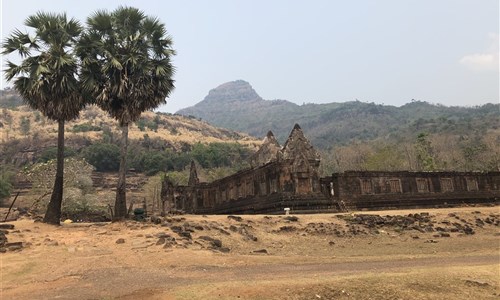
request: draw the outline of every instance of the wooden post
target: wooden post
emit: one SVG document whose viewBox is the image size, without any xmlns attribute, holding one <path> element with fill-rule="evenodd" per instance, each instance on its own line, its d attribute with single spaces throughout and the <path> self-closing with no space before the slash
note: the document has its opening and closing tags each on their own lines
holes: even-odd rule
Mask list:
<svg viewBox="0 0 500 300">
<path fill-rule="evenodd" d="M 14 199 L 9 208 L 5 218 L 3 222 L 6 222 L 12 208 L 20 193 L 21 192 L 17 192 L 17 193 Z"/>
</svg>

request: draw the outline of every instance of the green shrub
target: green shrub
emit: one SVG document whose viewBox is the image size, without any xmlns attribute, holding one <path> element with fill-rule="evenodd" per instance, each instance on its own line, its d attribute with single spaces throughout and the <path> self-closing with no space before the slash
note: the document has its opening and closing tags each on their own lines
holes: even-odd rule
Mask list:
<svg viewBox="0 0 500 300">
<path fill-rule="evenodd" d="M 88 147 L 83 150 L 82 155 L 86 160 L 89 163 L 96 168 L 97 171 L 118 171 L 120 163 L 120 150 L 118 146 L 113 144 L 103 143 L 97 143 L 99 144 L 94 144 Z"/>
<path fill-rule="evenodd" d="M 140 131 L 145 131 L 145 129 L 146 127 L 151 130 L 157 132 L 158 128 L 158 126 L 161 122 L 159 117 L 157 116 L 152 120 L 151 120 L 145 117 L 141 117 L 136 123 Z"/>
<path fill-rule="evenodd" d="M 73 126 L 72 131 L 76 133 L 79 132 L 99 131 L 102 131 L 102 127 L 93 125 L 88 122 L 87 123 L 79 124 Z"/>
<path fill-rule="evenodd" d="M 148 176 L 153 175 L 159 172 L 160 171 L 164 171 L 168 169 L 169 165 L 171 165 L 171 160 L 167 157 L 166 156 L 161 154 L 162 153 L 154 153 L 150 155 L 146 155 L 144 158 L 144 170 Z"/>
<path fill-rule="evenodd" d="M 11 172 L 7 170 L 1 170 L 0 168 L 0 200 L 7 198 L 10 196 L 12 189 L 12 183 L 13 177 Z"/>
<path fill-rule="evenodd" d="M 249 150 L 241 145 L 236 143 L 211 143 L 207 145 L 199 143 L 194 145 L 192 150 L 190 154 L 194 160 L 198 161 L 203 168 L 214 168 L 227 167 L 232 166 L 233 162 L 239 161 L 246 160 L 250 154 Z"/>
<path fill-rule="evenodd" d="M 57 147 L 50 147 L 43 150 L 37 160 L 38 163 L 44 163 L 57 158 Z M 64 151 L 64 156 L 65 158 L 72 157 L 76 155 L 76 151 L 73 149 L 65 146 Z"/>
</svg>

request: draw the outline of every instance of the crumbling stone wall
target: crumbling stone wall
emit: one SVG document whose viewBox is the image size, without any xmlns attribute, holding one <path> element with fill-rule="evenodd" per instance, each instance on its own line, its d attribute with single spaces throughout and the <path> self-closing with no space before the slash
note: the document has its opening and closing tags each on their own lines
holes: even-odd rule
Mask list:
<svg viewBox="0 0 500 300">
<path fill-rule="evenodd" d="M 263 141 L 262 145 L 256 153 L 250 157 L 250 163 L 253 168 L 261 166 L 273 161 L 276 160 L 278 153 L 282 150 L 272 131 L 269 131 Z"/>
<path fill-rule="evenodd" d="M 330 177 L 321 180 L 322 192 L 339 202 L 343 202 L 355 209 L 372 209 L 437 206 L 468 203 L 476 203 L 495 202 L 500 199 L 500 172 L 410 172 L 406 171 L 398 172 L 390 172 L 350 171 L 342 173 L 335 173 Z"/>
<path fill-rule="evenodd" d="M 245 201 L 250 203 L 247 208 L 251 210 L 251 202 L 255 200 L 276 199 L 285 205 L 284 200 L 289 199 L 297 199 L 306 196 L 309 202 L 311 196 L 327 201 L 332 202 L 321 193 L 318 171 L 320 160 L 319 154 L 305 137 L 300 127 L 296 124 L 284 146 L 280 147 L 272 132 L 268 133 L 261 147 L 250 159 L 252 167 L 211 183 L 200 183 L 196 174 L 196 166 L 193 162 L 191 167 L 189 183 L 187 187 L 170 187 L 178 193 L 173 199 L 180 199 L 186 203 L 175 203 L 174 207 L 180 207 L 191 212 L 197 212 L 215 210 L 219 207 L 225 207 L 239 201 Z"/>
<path fill-rule="evenodd" d="M 474 172 L 353 172 L 335 173 L 330 177 L 320 178 L 319 173 L 320 156 L 304 135 L 299 125 L 295 125 L 283 147 L 280 147 L 272 132 L 268 133 L 261 147 L 251 158 L 251 168 L 210 183 L 200 183 L 196 171 L 196 165 L 192 162 L 188 186 L 175 186 L 167 183 L 163 186 L 170 191 L 164 193 L 172 208 L 194 213 L 283 213 L 284 207 L 290 207 L 295 212 L 323 212 L 356 209 L 376 209 L 455 205 L 465 203 L 488 203 L 497 202 L 500 198 L 500 172 L 481 173 Z"/>
</svg>

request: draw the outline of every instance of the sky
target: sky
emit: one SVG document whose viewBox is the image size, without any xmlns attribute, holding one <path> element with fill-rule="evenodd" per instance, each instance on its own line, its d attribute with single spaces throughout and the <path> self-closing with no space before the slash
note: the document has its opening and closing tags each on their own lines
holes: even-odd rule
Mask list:
<svg viewBox="0 0 500 300">
<path fill-rule="evenodd" d="M 283 99 L 299 104 L 359 101 L 399 106 L 415 99 L 450 106 L 473 106 L 488 103 L 499 103 L 499 0 L 357 0 L 348 1 L 320 0 L 258 0 L 122 1 L 0 0 L 2 41 L 15 29 L 28 30 L 23 24 L 25 19 L 38 11 L 53 12 L 64 12 L 84 23 L 87 17 L 99 9 L 113 10 L 121 5 L 137 7 L 149 15 L 158 17 L 165 25 L 174 42 L 173 48 L 178 52 L 174 59 L 176 88 L 160 111 L 172 113 L 201 101 L 210 90 L 225 82 L 242 79 L 249 82 L 261 97 L 268 100 Z M 8 58 L 16 62 L 16 56 L 2 57 L 2 71 Z M 1 89 L 10 86 L 1 73 Z"/>
</svg>

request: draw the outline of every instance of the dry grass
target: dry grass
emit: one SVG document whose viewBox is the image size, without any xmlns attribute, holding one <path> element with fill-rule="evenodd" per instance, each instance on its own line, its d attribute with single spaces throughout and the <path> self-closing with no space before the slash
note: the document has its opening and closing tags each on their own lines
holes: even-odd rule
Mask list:
<svg viewBox="0 0 500 300">
<path fill-rule="evenodd" d="M 292 300 L 313 299 L 369 299 L 373 300 L 398 299 L 498 299 L 498 267 L 491 265 L 486 266 L 437 268 L 429 267 L 387 273 L 369 272 L 362 274 L 339 276 L 332 274 L 308 277 L 295 274 L 290 278 L 274 280 L 269 277 L 251 281 L 238 279 L 224 283 L 196 284 L 179 287 L 171 291 L 160 294 L 153 294 L 150 299 L 268 299 L 288 299 Z"/>
<path fill-rule="evenodd" d="M 339 236 L 328 234 L 307 233 L 308 223 L 321 223 L 346 227 L 346 223 L 332 214 L 317 215 L 299 215 L 297 223 L 288 221 L 281 216 L 242 216 L 243 220 L 238 221 L 222 216 L 178 216 L 168 220 L 166 226 L 133 222 L 106 224 L 66 224 L 56 227 L 24 220 L 14 222 L 16 229 L 8 235 L 9 242 L 23 241 L 27 247 L 21 251 L 0 254 L 1 265 L 2 299 L 76 299 L 336 299 L 470 299 L 472 294 L 477 299 L 497 299 L 499 292 L 499 262 L 498 226 L 490 225 L 475 228 L 476 234 L 470 236 L 452 232 L 451 237 L 435 238 L 432 234 L 415 231 L 400 231 L 387 228 L 378 234 L 362 234 Z M 498 207 L 483 207 L 408 211 L 387 211 L 378 213 L 404 215 L 427 210 L 437 224 L 450 218 L 447 214 L 454 213 L 469 223 L 479 216 L 499 216 Z M 208 236 L 220 240 L 223 246 L 231 249 L 229 253 L 209 249 L 200 236 Z M 183 238 L 175 233 L 172 226 L 198 226 L 192 233 L 192 239 Z M 176 238 L 176 245 L 166 248 L 157 244 L 159 234 L 167 234 Z M 252 241 L 236 229 L 243 227 L 259 239 Z M 297 230 L 289 232 L 279 231 L 282 226 L 295 226 Z M 266 248 L 269 254 L 259 254 L 252 251 Z M 122 245 L 114 242 L 121 238 L 126 241 Z"/>
<path fill-rule="evenodd" d="M 146 133 L 151 139 L 158 138 L 165 140 L 180 148 L 183 143 L 192 144 L 199 142 L 205 143 L 220 142 L 237 142 L 250 147 L 254 148 L 261 144 L 261 141 L 242 133 L 237 133 L 224 129 L 215 127 L 203 121 L 197 119 L 176 115 L 157 114 L 153 112 L 143 112 L 142 117 L 152 121 L 158 115 L 160 120 L 164 124 L 160 124 L 158 130 L 154 131 L 147 128 L 142 132 L 135 123 L 130 125 L 129 134 L 129 138 L 138 140 L 143 138 Z M 20 139 L 28 137 L 32 138 L 36 134 L 43 139 L 56 139 L 57 135 L 57 123 L 46 118 L 40 115 L 38 123 L 35 116 L 39 113 L 32 110 L 25 106 L 21 106 L 15 110 L 8 109 L 6 110 L 12 117 L 12 122 L 9 124 L 3 120 L 4 126 L 0 128 L 0 140 L 4 142 L 15 139 Z M 73 126 L 88 123 L 97 126 L 108 126 L 115 135 L 119 136 L 120 132 L 117 122 L 97 107 L 92 106 L 87 108 L 80 114 L 80 118 L 66 123 L 66 138 L 86 137 L 92 140 L 97 140 L 102 138 L 102 131 L 76 132 L 71 131 Z M 27 137 L 22 134 L 20 123 L 22 117 L 29 119 L 31 129 Z"/>
</svg>

